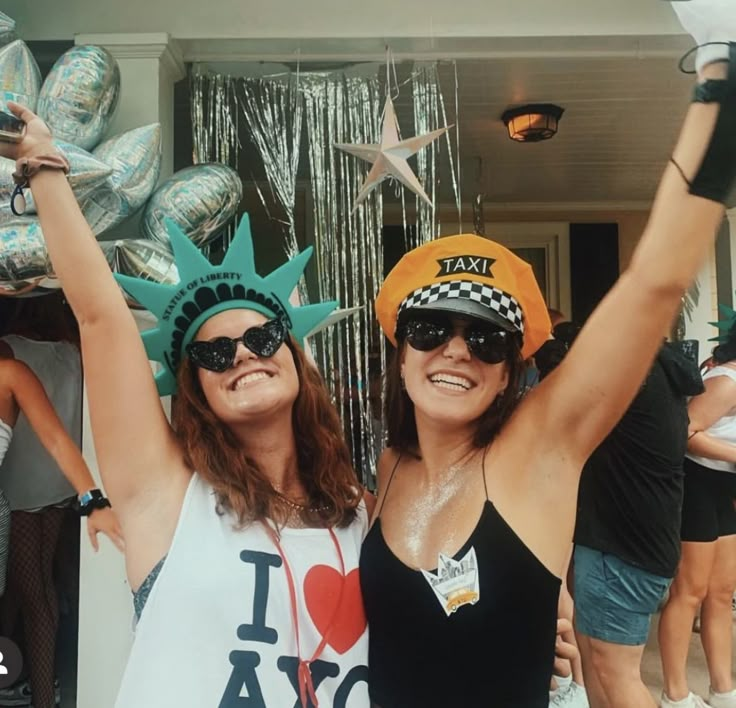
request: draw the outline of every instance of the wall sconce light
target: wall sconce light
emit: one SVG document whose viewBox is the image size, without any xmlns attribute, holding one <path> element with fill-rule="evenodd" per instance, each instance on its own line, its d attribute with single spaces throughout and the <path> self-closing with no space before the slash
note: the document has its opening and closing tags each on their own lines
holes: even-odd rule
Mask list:
<svg viewBox="0 0 736 708">
<path fill-rule="evenodd" d="M 558 123 L 565 109 L 553 104 L 529 104 L 523 106 L 506 110 L 501 117 L 508 130 L 510 139 L 520 142 L 536 142 L 552 138 L 558 131 Z"/>
</svg>

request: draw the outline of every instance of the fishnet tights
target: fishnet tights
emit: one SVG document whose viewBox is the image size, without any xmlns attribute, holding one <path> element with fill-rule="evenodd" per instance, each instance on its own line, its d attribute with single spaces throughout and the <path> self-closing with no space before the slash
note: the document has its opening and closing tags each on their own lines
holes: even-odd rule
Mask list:
<svg viewBox="0 0 736 708">
<path fill-rule="evenodd" d="M 59 620 L 58 600 L 53 575 L 53 563 L 64 515 L 64 509 L 48 508 L 36 513 L 12 511 L 10 547 L 8 569 L 8 587 L 3 601 L 2 614 L 3 635 L 12 636 L 19 614 L 22 618 L 25 642 L 24 663 L 29 672 L 34 708 L 54 708 L 54 673 L 56 637 Z"/>
</svg>

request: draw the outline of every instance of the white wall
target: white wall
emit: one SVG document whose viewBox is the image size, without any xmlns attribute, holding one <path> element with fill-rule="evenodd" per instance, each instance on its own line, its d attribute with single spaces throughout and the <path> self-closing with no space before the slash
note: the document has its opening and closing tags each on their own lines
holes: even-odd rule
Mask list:
<svg viewBox="0 0 736 708">
<path fill-rule="evenodd" d="M 700 294 L 698 303 L 689 319 L 686 318 L 686 338 L 699 340 L 699 361 L 706 360 L 715 344 L 708 339 L 717 333 L 715 329 L 710 323 L 717 318 L 716 272 L 715 261 L 715 250 L 712 249 L 707 261 L 701 269 L 697 277 L 700 289 Z"/>
<path fill-rule="evenodd" d="M 78 671 L 77 684 L 77 708 L 111 708 L 114 704 L 133 639 L 133 607 L 131 590 L 126 578 L 123 555 L 104 537 L 100 535 L 100 552 L 95 555 L 87 538 L 84 523 L 81 532 Z M 85 389 L 85 403 L 83 415 L 83 455 L 98 483 L 100 478 L 91 429 Z M 155 326 L 156 319 L 145 311 L 133 310 L 133 315 L 141 332 Z M 166 413 L 170 417 L 171 397 L 161 399 Z"/>
<path fill-rule="evenodd" d="M 86 536 L 86 523 L 82 522 L 80 545 L 79 634 L 77 689 L 77 707 L 82 708 L 112 708 L 132 642 L 132 595 L 126 578 L 123 556 L 106 537 L 100 534 L 100 551 L 95 554 Z M 88 412 L 85 387 L 85 400 L 83 422 L 83 455 L 99 484 L 100 479 Z"/>
<path fill-rule="evenodd" d="M 218 0 L 209 4 L 196 0 L 53 0 L 4 0 L 2 10 L 17 21 L 19 36 L 27 40 L 68 39 L 78 33 L 164 31 L 177 38 L 217 38 L 412 37 L 476 37 L 614 35 L 655 35 L 678 34 L 682 32 L 667 1 L 656 0 L 458 0 L 451 2 L 444 0 L 305 0 Z"/>
</svg>

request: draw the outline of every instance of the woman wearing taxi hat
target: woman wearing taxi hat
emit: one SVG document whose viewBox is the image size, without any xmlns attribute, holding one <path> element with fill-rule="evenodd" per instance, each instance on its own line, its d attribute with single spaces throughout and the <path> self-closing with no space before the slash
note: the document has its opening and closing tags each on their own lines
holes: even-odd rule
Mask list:
<svg viewBox="0 0 736 708">
<path fill-rule="evenodd" d="M 639 387 L 679 307 L 681 297 L 712 244 L 736 178 L 736 42 L 709 45 L 697 55 L 700 84 L 654 201 L 651 217 L 630 266 L 590 318 L 559 368 L 521 401 L 516 397 L 523 363 L 548 338 L 550 325 L 547 309 L 529 266 L 502 246 L 479 236 L 461 235 L 432 241 L 406 254 L 387 277 L 375 304 L 381 328 L 397 349 L 388 373 L 388 447 L 378 464 L 379 496 L 374 523 L 365 541 L 361 558 L 361 584 L 370 627 L 369 684 L 372 701 L 381 708 L 450 707 L 546 708 L 553 658 L 560 577 L 569 554 L 575 517 L 577 488 L 582 465 L 624 412 Z M 731 16 L 722 0 L 695 0 L 689 4 L 696 16 L 692 23 L 727 28 Z M 716 38 L 708 28 L 688 27 L 701 43 L 736 37 L 736 28 L 731 18 L 732 34 Z M 619 696 L 626 706 L 654 706 L 650 696 Z"/>
</svg>

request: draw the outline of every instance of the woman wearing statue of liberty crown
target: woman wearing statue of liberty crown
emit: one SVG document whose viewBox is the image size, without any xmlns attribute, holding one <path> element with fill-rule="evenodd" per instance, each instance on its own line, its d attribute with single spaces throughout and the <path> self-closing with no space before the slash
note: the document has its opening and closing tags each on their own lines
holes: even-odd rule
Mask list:
<svg viewBox="0 0 736 708">
<path fill-rule="evenodd" d="M 301 340 L 336 307 L 334 301 L 298 307 L 288 302 L 310 255 L 304 252 L 264 278 L 256 273 L 248 219 L 244 216 L 222 265 L 214 267 L 172 222 L 167 224 L 181 281 L 172 287 L 121 276 L 123 286 L 158 318 L 157 328 L 140 335 L 110 270 L 68 187 L 47 126 L 29 110 L 11 106 L 28 125 L 22 143 L 2 151 L 18 159 L 19 181 L 30 181 L 53 266 L 79 323 L 93 435 L 101 473 L 125 535 L 126 568 L 140 621 L 116 705 L 120 708 L 204 708 L 208 706 L 266 708 L 298 705 L 367 708 L 367 630 L 357 572 L 360 546 L 368 525 L 368 511 L 345 444 L 340 423 L 321 378 L 301 349 Z M 158 396 L 176 392 L 170 426 Z M 154 382 L 148 359 L 163 364 Z"/>
</svg>

